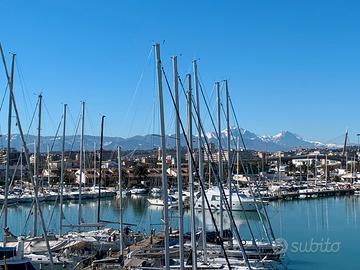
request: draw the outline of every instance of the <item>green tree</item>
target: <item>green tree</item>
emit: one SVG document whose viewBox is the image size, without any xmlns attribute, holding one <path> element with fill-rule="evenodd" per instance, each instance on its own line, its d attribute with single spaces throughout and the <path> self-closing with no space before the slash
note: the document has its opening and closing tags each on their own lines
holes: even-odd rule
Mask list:
<svg viewBox="0 0 360 270">
<path fill-rule="evenodd" d="M 128 181 L 128 175 L 127 171 L 123 168 L 121 169 L 122 179 L 122 186 L 126 186 L 126 184 Z M 116 184 L 118 183 L 116 182 L 118 179 L 119 175 L 119 171 L 116 169 L 114 172 L 113 177 L 114 179 Z"/>
<path fill-rule="evenodd" d="M 137 163 L 134 167 L 134 175 L 139 178 L 142 179 L 147 177 L 148 173 L 148 166 L 144 164 L 140 163 Z"/>
<path fill-rule="evenodd" d="M 64 176 L 64 180 L 65 184 L 70 184 L 74 183 L 76 178 L 75 177 L 75 173 L 74 173 L 70 171 L 65 171 Z"/>
</svg>

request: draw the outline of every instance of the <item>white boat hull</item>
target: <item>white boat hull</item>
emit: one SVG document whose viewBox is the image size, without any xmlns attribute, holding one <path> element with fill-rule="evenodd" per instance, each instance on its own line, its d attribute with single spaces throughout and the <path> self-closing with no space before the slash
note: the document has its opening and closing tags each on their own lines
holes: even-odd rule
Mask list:
<svg viewBox="0 0 360 270">
<path fill-rule="evenodd" d="M 241 194 L 240 200 L 238 195 L 236 194 L 232 194 L 232 211 L 257 211 L 257 209 L 261 209 L 262 208 L 262 204 L 261 202 L 256 200 L 256 202 L 253 198 L 242 195 Z M 206 195 L 210 205 L 210 209 L 213 210 L 220 210 L 221 205 L 220 200 L 220 192 L 218 188 L 214 187 L 206 191 Z M 195 202 L 195 208 L 197 209 L 201 209 L 202 207 L 202 199 L 200 195 L 197 196 L 199 197 Z M 205 203 L 205 209 L 209 211 L 209 208 L 206 202 Z M 226 189 L 224 194 L 228 195 L 228 191 Z M 223 202 L 223 209 L 225 209 L 225 205 Z"/>
</svg>

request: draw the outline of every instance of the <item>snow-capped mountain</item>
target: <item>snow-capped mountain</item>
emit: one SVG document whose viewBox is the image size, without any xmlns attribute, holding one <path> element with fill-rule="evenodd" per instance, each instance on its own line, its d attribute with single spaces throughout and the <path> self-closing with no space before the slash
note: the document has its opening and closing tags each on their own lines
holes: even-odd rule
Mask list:
<svg viewBox="0 0 360 270">
<path fill-rule="evenodd" d="M 244 129 L 240 129 L 243 139 L 245 144 L 248 149 L 266 151 L 279 151 L 290 150 L 298 148 L 309 148 L 326 147 L 326 145 L 318 142 L 308 141 L 297 135 L 288 131 L 283 131 L 273 136 L 259 136 L 252 132 L 248 130 Z M 238 128 L 232 128 L 232 137 L 239 141 L 240 135 Z M 207 133 L 206 135 L 209 140 L 216 143 L 216 133 Z M 225 142 L 227 135 L 226 130 L 222 130 L 222 143 L 226 143 Z M 241 142 L 239 146 L 242 146 Z"/>
<path fill-rule="evenodd" d="M 282 151 L 300 148 L 309 148 L 326 147 L 327 145 L 317 142 L 308 141 L 295 134 L 288 131 L 283 131 L 275 136 L 259 136 L 245 129 L 241 129 L 240 131 L 247 149 L 263 151 Z M 104 149 L 109 150 L 114 150 L 120 145 L 125 150 L 132 150 L 136 149 L 141 150 L 147 150 L 159 147 L 160 141 L 160 136 L 156 134 L 150 134 L 146 135 L 139 135 L 127 138 L 117 137 L 104 137 Z M 55 138 L 52 136 L 43 136 L 41 139 L 41 151 L 43 152 L 47 151 L 47 147 L 51 148 L 54 151 L 60 151 L 61 147 L 61 138 Z M 80 146 L 80 136 L 67 136 L 65 142 L 66 150 L 79 150 Z M 95 143 L 98 149 L 99 147 L 100 140 L 99 136 L 94 136 L 86 135 L 84 139 L 86 151 L 92 151 Z M 21 149 L 21 138 L 17 133 L 11 136 L 11 146 L 19 150 Z M 209 143 L 213 143 L 217 145 L 217 137 L 215 132 L 209 132 L 205 134 Z M 31 134 L 25 137 L 31 152 L 33 148 L 33 143 L 37 138 Z M 174 135 L 168 135 L 166 139 L 168 148 L 174 148 L 175 144 Z M 241 148 L 242 146 L 238 129 L 232 127 L 232 138 L 240 142 Z M 0 148 L 4 148 L 6 145 L 6 135 L 0 136 Z M 221 132 L 222 143 L 226 147 L 227 135 L 226 130 Z M 186 145 L 184 137 L 182 136 L 181 140 L 184 147 Z M 236 147 L 236 143 L 232 140 L 232 147 Z M 196 141 L 196 136 L 192 139 Z"/>
<path fill-rule="evenodd" d="M 279 146 L 285 148 L 283 149 L 303 148 L 307 148 L 322 147 L 326 146 L 324 144 L 317 142 L 308 141 L 297 135 L 288 131 L 283 131 L 273 136 L 262 136 L 261 138 L 265 141 L 273 142 L 274 143 Z"/>
</svg>

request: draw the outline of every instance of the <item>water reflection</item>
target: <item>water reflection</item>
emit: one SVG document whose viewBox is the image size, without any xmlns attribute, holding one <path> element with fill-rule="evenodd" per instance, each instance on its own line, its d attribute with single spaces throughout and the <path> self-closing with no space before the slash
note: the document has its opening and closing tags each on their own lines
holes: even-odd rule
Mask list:
<svg viewBox="0 0 360 270">
<path fill-rule="evenodd" d="M 348 269 L 356 269 L 356 264 L 351 264 L 356 256 L 357 244 L 360 240 L 360 236 L 357 232 L 359 228 L 357 220 L 360 214 L 360 196 L 351 196 L 347 197 L 338 197 L 272 202 L 269 207 L 269 217 L 276 236 L 286 239 L 289 244 L 296 242 L 309 242 L 312 238 L 318 241 L 329 238 L 333 241 L 341 241 L 341 248 L 338 254 L 300 254 L 289 251 L 288 256 L 291 263 L 289 269 L 335 269 L 341 267 L 340 262 L 345 261 L 350 264 Z M 159 232 L 163 227 L 163 208 L 158 206 L 149 206 L 145 196 L 129 196 L 123 198 L 124 216 L 124 222 L 131 224 L 134 230 L 148 233 L 152 227 Z M 27 234 L 32 231 L 33 217 L 30 213 L 31 204 L 15 205 L 9 207 L 9 226 L 14 235 Z M 246 221 L 246 217 L 258 239 L 265 237 L 259 216 L 254 212 L 234 212 L 234 218 L 242 236 L 247 240 L 250 236 Z M 115 199 L 103 199 L 101 203 L 101 217 L 106 220 L 118 221 L 120 212 L 119 201 Z M 59 215 L 59 208 L 52 203 L 44 203 L 42 210 L 47 224 L 52 218 L 49 228 L 53 233 L 58 233 Z M 98 200 L 83 201 L 83 220 L 90 223 L 96 222 Z M 77 201 L 64 203 L 64 224 L 76 224 L 78 217 L 78 206 Z M 179 217 L 176 209 L 169 210 L 170 224 L 173 228 L 177 228 Z M 185 231 L 190 231 L 190 213 L 187 209 L 184 214 Z M 210 231 L 214 229 L 210 215 L 207 210 L 206 228 Z M 224 229 L 229 228 L 230 222 L 225 212 L 224 215 Z M 196 217 L 197 227 L 201 228 L 201 213 L 197 212 Z M 220 212 L 214 212 L 215 223 L 220 224 Z M 265 221 L 265 216 L 260 217 Z M 110 226 L 119 227 L 115 224 Z M 94 228 L 86 228 L 89 230 Z"/>
</svg>

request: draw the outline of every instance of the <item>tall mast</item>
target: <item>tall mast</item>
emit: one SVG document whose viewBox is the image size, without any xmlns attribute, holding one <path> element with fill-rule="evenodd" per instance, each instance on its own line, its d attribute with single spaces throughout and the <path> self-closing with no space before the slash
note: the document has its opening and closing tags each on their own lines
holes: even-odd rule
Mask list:
<svg viewBox="0 0 360 270">
<path fill-rule="evenodd" d="M 63 201 L 64 181 L 64 174 L 65 166 L 64 162 L 65 156 L 65 146 L 66 126 L 66 118 L 67 104 L 64 104 L 63 113 L 63 125 L 62 144 L 61 162 L 61 166 L 60 185 L 60 205 L 59 222 L 60 226 L 59 235 L 62 236 L 63 218 Z"/>
<path fill-rule="evenodd" d="M 176 139 L 176 161 L 177 173 L 178 195 L 178 201 L 179 223 L 179 248 L 180 270 L 184 270 L 184 260 L 185 262 L 184 253 L 184 241 L 183 232 L 184 226 L 183 217 L 184 215 L 182 195 L 183 185 L 182 181 L 181 162 L 181 154 L 180 121 L 179 115 L 180 109 L 179 99 L 178 86 L 178 79 L 177 62 L 177 58 L 175 55 L 172 59 L 173 65 L 173 69 L 174 87 L 176 112 L 175 113 L 175 133 Z"/>
<path fill-rule="evenodd" d="M 35 185 L 34 190 L 35 188 L 36 192 L 38 191 L 39 181 L 38 175 L 39 171 L 40 157 L 40 153 L 41 133 L 41 123 L 42 103 L 42 95 L 40 94 L 38 98 L 38 127 L 37 140 L 35 150 L 36 148 L 36 153 L 34 154 L 35 162 L 34 166 L 35 178 Z M 38 226 L 38 209 L 36 203 L 34 206 L 34 229 L 33 227 L 34 233 L 34 237 L 37 236 Z"/>
<path fill-rule="evenodd" d="M 314 164 L 314 172 L 315 184 L 315 188 L 317 185 L 317 170 L 316 166 L 317 162 L 317 155 L 315 155 Z"/>
<path fill-rule="evenodd" d="M 48 144 L 47 147 L 47 162 L 48 178 L 48 184 L 50 184 L 50 149 Z"/>
<path fill-rule="evenodd" d="M 280 182 L 280 174 L 281 160 L 281 153 L 279 150 L 279 152 L 278 155 L 279 153 L 278 160 L 278 167 L 277 165 L 278 171 L 278 176 L 277 174 L 278 178 L 278 182 Z"/>
<path fill-rule="evenodd" d="M 237 143 L 236 155 L 237 159 L 237 173 L 239 176 L 240 172 L 240 139 L 238 136 Z M 262 161 L 263 163 L 263 158 Z"/>
<path fill-rule="evenodd" d="M 229 97 L 228 82 L 229 81 L 225 80 L 226 101 L 226 112 L 227 132 L 227 148 L 228 154 L 227 163 L 227 174 L 228 180 L 227 178 L 228 188 L 228 192 L 229 196 L 228 200 L 230 209 L 230 214 L 232 214 L 232 182 L 232 177 L 231 150 L 231 144 L 230 140 L 231 136 L 230 123 L 229 100 Z M 233 229 L 232 222 L 230 222 L 230 230 L 232 233 Z M 231 237 L 229 243 L 230 247 L 231 247 L 233 243 Z"/>
<path fill-rule="evenodd" d="M 7 239 L 7 235 L 5 231 L 6 228 L 7 230 L 8 224 L 8 211 L 7 207 L 8 203 L 9 182 L 10 164 L 11 131 L 12 117 L 12 104 L 13 106 L 12 100 L 13 88 L 14 70 L 14 66 L 15 54 L 12 54 L 12 62 L 10 78 L 9 83 L 9 101 L 8 120 L 8 124 L 7 145 L 6 162 L 5 183 L 5 188 L 4 209 L 4 227 L 3 236 L 4 246 L 6 246 Z"/>
<path fill-rule="evenodd" d="M 309 155 L 307 155 L 306 168 L 306 175 L 307 173 L 306 178 L 307 187 L 309 184 L 309 174 L 310 160 Z"/>
<path fill-rule="evenodd" d="M 79 172 L 80 170 L 79 181 L 80 181 L 79 186 L 78 211 L 78 225 L 80 225 L 82 221 L 82 188 L 83 168 L 83 162 L 84 142 L 84 124 L 85 106 L 85 102 L 82 102 L 81 105 L 82 110 L 81 115 L 82 120 L 81 121 L 81 129 L 80 148 L 80 155 L 79 159 L 80 165 Z"/>
<path fill-rule="evenodd" d="M 163 197 L 164 207 L 163 211 L 164 215 L 164 231 L 165 257 L 164 255 L 165 263 L 165 270 L 170 270 L 169 241 L 169 228 L 168 205 L 168 187 L 166 169 L 167 171 L 166 158 L 166 151 L 165 132 L 164 109 L 163 101 L 162 78 L 162 65 L 160 57 L 160 44 L 155 44 L 156 62 L 157 77 L 157 81 L 159 100 L 160 125 L 161 150 L 162 164 L 162 181 Z"/>
<path fill-rule="evenodd" d="M 325 154 L 325 182 L 327 186 L 328 172 L 328 163 L 327 165 L 328 161 L 327 163 L 328 158 L 327 160 L 327 154 Z"/>
<path fill-rule="evenodd" d="M 345 173 L 347 173 L 348 169 L 348 154 L 349 153 L 345 152 Z"/>
<path fill-rule="evenodd" d="M 265 156 L 266 154 L 264 151 L 262 154 L 261 163 L 262 165 L 261 170 L 263 174 L 264 172 L 264 167 L 265 163 L 264 165 L 265 160 Z"/>
<path fill-rule="evenodd" d="M 21 147 L 20 163 L 21 164 L 20 169 L 20 177 L 21 191 L 23 188 L 23 147 Z"/>
<path fill-rule="evenodd" d="M 209 180 L 208 185 L 209 190 L 211 186 L 211 178 L 212 174 L 211 169 L 212 165 L 211 161 L 212 157 L 210 154 L 210 150 L 208 148 L 207 152 L 208 151 L 207 155 L 208 157 L 208 182 Z"/>
<path fill-rule="evenodd" d="M 18 110 L 17 111 L 16 101 L 13 93 L 11 92 L 10 92 L 14 110 L 16 116 L 16 120 L 17 126 L 18 127 L 21 139 L 23 148 L 25 152 L 25 156 L 27 167 L 31 168 L 31 165 L 29 155 L 29 150 L 26 143 L 25 138 L 22 127 Z M 35 193 L 35 204 L 38 208 L 39 210 L 39 214 L 43 232 L 44 237 L 46 244 L 47 249 L 49 256 L 51 269 L 53 269 L 53 259 L 47 235 L 46 225 L 45 224 L 40 206 L 40 203 L 38 198 L 38 194 L 36 189 L 34 189 Z M 8 81 L 9 84 L 10 82 L 10 77 L 9 77 L 5 59 L 2 47 L 0 42 L 0 51 L 4 66 L 6 74 Z M 33 187 L 35 187 L 35 180 L 31 170 L 30 168 L 29 171 L 30 177 Z"/>
<path fill-rule="evenodd" d="M 187 96 L 187 124 L 188 128 L 187 133 L 187 137 L 189 142 L 188 145 L 188 172 L 189 182 L 190 194 L 191 222 L 190 220 L 191 226 L 191 238 L 192 260 L 192 269 L 195 270 L 197 269 L 197 257 L 196 242 L 195 211 L 194 188 L 193 163 L 192 160 L 192 102 L 192 98 L 191 79 L 191 75 L 187 73 L 187 81 L 188 85 Z"/>
<path fill-rule="evenodd" d="M 97 222 L 100 223 L 101 219 L 100 211 L 101 197 L 102 171 L 103 150 L 103 137 L 104 121 L 105 117 L 103 114 L 101 124 L 101 128 L 100 147 L 100 156 L 99 163 L 100 168 L 99 175 L 98 194 L 98 201 Z"/>
<path fill-rule="evenodd" d="M 345 156 L 346 152 L 347 152 L 347 148 L 348 134 L 348 129 L 347 129 L 345 134 L 345 138 L 344 142 L 342 155 Z"/>
<path fill-rule="evenodd" d="M 96 142 L 94 142 L 94 146 L 93 157 L 94 155 L 93 160 L 93 164 L 94 162 L 93 167 L 94 167 L 93 170 L 94 170 L 93 177 L 93 187 L 95 191 L 96 181 Z"/>
<path fill-rule="evenodd" d="M 117 149 L 118 153 L 118 178 L 119 184 L 118 182 L 119 188 L 119 199 L 120 217 L 120 221 L 119 219 L 120 225 L 120 250 L 121 258 L 123 259 L 124 252 L 123 247 L 123 214 L 122 195 L 122 173 L 121 154 L 121 148 L 119 145 Z"/>
<path fill-rule="evenodd" d="M 223 164 L 222 160 L 223 156 L 222 154 L 221 133 L 221 104 L 220 87 L 220 83 L 216 81 L 217 99 L 217 107 L 218 133 L 218 147 L 219 151 L 218 156 L 218 167 L 219 181 L 218 185 L 222 185 L 223 181 Z M 223 237 L 223 195 L 221 191 L 221 187 L 219 187 L 220 195 L 220 237 Z"/>
<path fill-rule="evenodd" d="M 34 140 L 34 145 L 33 143 L 34 149 L 34 165 L 33 169 L 34 179 L 34 184 L 33 186 L 34 192 L 38 190 L 36 186 L 37 186 L 37 165 L 38 161 L 37 154 L 37 147 L 36 140 Z M 36 235 L 37 229 L 37 205 L 34 205 L 33 216 L 33 234 L 34 238 Z"/>
<path fill-rule="evenodd" d="M 196 98 L 197 123 L 198 139 L 199 173 L 199 181 L 204 184 L 204 166 L 203 162 L 204 160 L 203 156 L 202 141 L 201 122 L 200 103 L 199 87 L 198 82 L 197 62 L 195 59 L 193 62 L 194 81 L 194 85 Z M 205 190 L 200 188 L 201 192 L 202 204 L 201 203 L 202 215 L 202 241 L 203 257 L 205 264 L 207 260 L 206 245 L 206 229 L 205 206 Z"/>
</svg>

